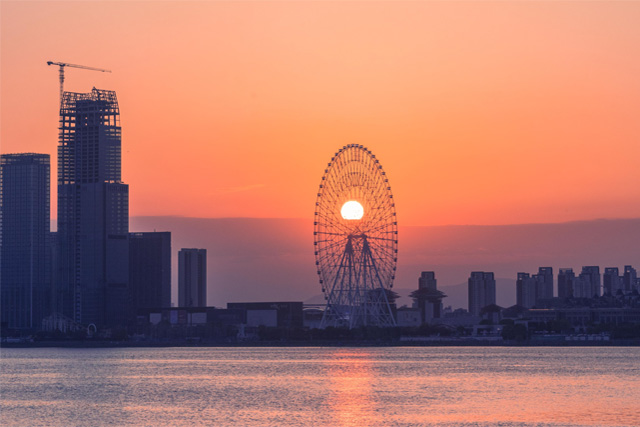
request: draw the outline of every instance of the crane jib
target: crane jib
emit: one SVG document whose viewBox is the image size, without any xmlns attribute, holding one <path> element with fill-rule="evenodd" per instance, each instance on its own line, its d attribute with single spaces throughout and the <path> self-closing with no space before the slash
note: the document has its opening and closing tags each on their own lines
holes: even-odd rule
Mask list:
<svg viewBox="0 0 640 427">
<path fill-rule="evenodd" d="M 60 102 L 62 106 L 62 104 L 64 89 L 63 90 L 64 82 L 64 67 L 69 67 L 89 70 L 93 71 L 106 72 L 111 73 L 111 70 L 102 69 L 98 68 L 85 66 L 81 65 L 66 63 L 59 62 L 47 61 L 47 65 L 54 65 L 59 66 L 59 71 L 60 93 Z"/>
</svg>

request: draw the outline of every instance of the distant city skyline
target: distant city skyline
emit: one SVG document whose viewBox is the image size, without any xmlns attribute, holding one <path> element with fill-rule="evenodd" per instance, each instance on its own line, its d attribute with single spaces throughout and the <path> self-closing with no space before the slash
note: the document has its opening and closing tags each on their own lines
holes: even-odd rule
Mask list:
<svg viewBox="0 0 640 427">
<path fill-rule="evenodd" d="M 444 306 L 467 307 L 467 280 L 471 271 L 494 271 L 497 283 L 496 303 L 501 306 L 510 306 L 516 303 L 515 281 L 518 272 L 537 273 L 539 266 L 552 266 L 555 283 L 559 269 L 568 267 L 580 274 L 582 266 L 599 264 L 601 272 L 607 267 L 618 267 L 621 272 L 625 265 L 640 267 L 640 247 L 635 236 L 640 235 L 640 220 L 603 220 L 561 224 L 504 226 L 461 226 L 415 227 L 399 225 L 398 268 L 394 290 L 414 290 L 417 277 L 425 270 L 435 271 L 439 288 L 449 296 L 443 300 Z M 250 296 L 252 301 L 287 300 L 325 302 L 316 275 L 313 250 L 313 220 L 291 219 L 206 219 L 171 217 L 131 217 L 131 229 L 140 231 L 171 230 L 174 248 L 208 246 L 208 305 L 222 306 L 228 302 L 245 300 Z M 174 251 L 173 280 L 177 283 L 177 258 Z M 174 286 L 173 300 L 177 302 L 177 290 Z"/>
<path fill-rule="evenodd" d="M 623 268 L 638 259 L 635 228 L 623 236 L 599 236 L 588 230 L 569 239 L 546 235 L 547 242 L 572 251 L 590 238 L 592 243 L 575 262 L 560 262 L 568 256 L 539 242 L 533 233 L 519 233 L 518 246 L 508 231 L 479 238 L 488 228 L 441 228 L 457 231 L 443 239 L 432 225 L 550 223 L 546 230 L 572 228 L 562 221 L 609 217 L 640 217 L 640 191 L 635 185 L 640 175 L 635 163 L 640 125 L 633 118 L 640 101 L 625 89 L 638 84 L 632 69 L 637 59 L 626 54 L 640 38 L 640 32 L 629 17 L 640 15 L 640 6 L 632 4 L 508 4 L 495 9 L 483 4 L 299 4 L 287 9 L 270 2 L 253 6 L 265 13 L 257 19 L 242 4 L 148 4 L 144 6 L 88 4 L 76 5 L 74 17 L 99 16 L 91 27 L 108 28 L 112 14 L 119 12 L 133 19 L 121 23 L 130 51 L 115 43 L 88 51 L 79 46 L 100 46 L 102 35 L 57 49 L 39 41 L 47 18 L 58 13 L 64 21 L 72 15 L 64 5 L 40 4 L 37 9 L 7 2 L 1 4 L 2 68 L 3 102 L 13 107 L 2 109 L 2 152 L 55 152 L 58 136 L 58 75 L 45 61 L 60 60 L 113 69 L 111 75 L 69 68 L 64 89 L 84 94 L 92 87 L 114 88 L 125 103 L 122 181 L 131 184 L 131 218 L 156 215 L 157 220 L 135 231 L 172 230 L 162 225 L 169 214 L 186 223 L 207 217 L 311 218 L 319 175 L 326 166 L 326 153 L 349 143 L 366 143 L 383 159 L 397 202 L 399 228 L 411 231 L 399 235 L 398 287 L 407 287 L 418 270 L 436 270 L 443 288 L 464 282 L 470 271 L 494 271 L 498 280 L 545 265 L 576 268 L 586 265 Z M 181 73 L 199 63 L 199 52 L 180 51 L 181 42 L 196 39 L 216 50 L 220 36 L 240 44 L 237 51 L 221 49 L 218 63 L 208 62 L 201 68 L 213 71 L 196 92 L 191 85 L 203 77 L 195 72 L 192 79 L 146 80 L 123 54 L 157 44 L 164 36 L 156 20 L 180 10 L 194 25 L 161 54 L 182 52 Z M 291 240 L 269 253 L 274 265 L 287 265 L 293 272 L 271 271 L 272 289 L 285 295 L 319 292 L 306 257 L 312 253 L 309 229 L 298 235 L 280 229 Z M 208 305 L 236 299 L 223 296 L 232 287 L 260 291 L 251 271 L 271 268 L 247 255 L 244 262 L 209 270 Z M 264 68 L 264 82 L 255 81 L 255 70 L 246 61 L 272 65 L 271 53 L 282 59 L 299 58 L 299 74 L 313 80 L 329 94 L 340 88 L 337 99 L 309 95 L 309 80 L 281 80 L 290 69 Z M 219 14 L 266 31 L 273 38 L 265 40 L 263 34 L 222 25 L 214 30 L 202 18 Z M 204 232 L 191 237 L 187 226 L 173 236 L 181 247 L 208 247 L 217 238 Z M 366 66 L 372 59 L 369 41 L 379 43 L 379 55 L 401 61 L 385 72 Z M 488 45 L 497 50 L 480 74 L 450 72 L 458 66 L 483 65 L 478 55 L 490 52 Z M 336 56 L 352 68 L 310 67 L 321 53 Z M 273 242 L 253 241 L 247 244 L 239 233 L 222 250 L 274 246 Z M 420 17 L 401 26 L 389 24 L 382 35 L 372 31 L 391 14 L 399 18 Z M 290 44 L 290 35 L 299 35 L 315 53 L 314 57 L 290 55 L 301 46 Z M 426 34 L 424 23 L 436 17 L 451 19 L 451 28 L 435 26 Z M 341 27 L 351 15 L 361 18 L 361 35 Z M 581 84 L 565 85 L 565 78 L 588 68 L 591 72 Z M 152 41 L 138 39 L 137 16 L 143 16 Z M 283 32 L 265 27 L 269 16 L 292 25 Z M 467 47 L 470 40 L 479 42 L 462 56 L 451 56 L 446 46 Z M 529 37 L 543 29 L 554 50 L 544 50 L 544 36 L 532 44 Z M 346 37 L 345 51 L 330 49 L 337 34 Z M 508 72 L 521 72 L 522 82 L 494 78 Z M 344 102 L 337 111 L 331 103 L 364 94 L 361 101 Z M 61 31 L 47 38 L 52 42 L 76 27 L 63 25 Z M 569 63 L 555 57 L 566 50 L 576 53 Z M 463 12 L 472 11 L 487 22 L 468 21 Z M 548 64 L 549 68 L 522 69 L 522 63 Z M 408 55 L 394 56 L 399 45 L 413 49 Z M 489 29 L 514 40 L 502 44 Z M 326 32 L 326 22 L 342 28 L 335 34 Z M 424 56 L 433 61 L 401 68 Z M 516 40 L 533 49 L 513 51 Z M 152 61 L 142 61 L 156 72 L 165 71 Z M 420 80 L 431 69 L 440 79 Z M 366 71 L 373 73 L 367 85 L 359 83 Z M 299 246 L 298 253 L 287 252 L 287 245 Z M 610 59 L 594 67 L 594 57 Z M 516 18 L 523 25 L 517 29 L 509 23 Z M 425 243 L 415 243 L 428 228 Z M 300 25 L 300 18 L 310 19 L 311 26 Z M 420 45 L 417 36 L 426 36 L 427 45 Z M 87 22 L 74 18 L 75 25 L 83 27 Z M 576 11 L 585 19 L 575 23 Z M 172 301 L 177 301 L 176 278 Z M 437 36 L 451 36 L 437 44 Z M 228 279 L 226 268 L 236 268 Z M 53 185 L 52 200 L 59 196 Z M 616 79 L 606 78 L 616 70 Z M 157 105 L 172 105 L 158 111 Z"/>
<path fill-rule="evenodd" d="M 251 2 L 0 2 L 2 153 L 32 151 L 54 155 L 58 129 L 58 72 L 46 61 L 64 61 L 113 70 L 112 74 L 67 68 L 65 90 L 86 93 L 94 87 L 117 90 L 123 110 L 123 181 L 131 184 L 131 215 L 178 215 L 194 217 L 249 217 L 308 218 L 312 213 L 318 178 L 326 166 L 326 154 L 350 143 L 364 144 L 383 159 L 397 203 L 399 224 L 412 225 L 548 223 L 599 218 L 640 217 L 640 170 L 636 165 L 640 152 L 638 57 L 634 54 L 640 45 L 640 2 Z"/>
</svg>

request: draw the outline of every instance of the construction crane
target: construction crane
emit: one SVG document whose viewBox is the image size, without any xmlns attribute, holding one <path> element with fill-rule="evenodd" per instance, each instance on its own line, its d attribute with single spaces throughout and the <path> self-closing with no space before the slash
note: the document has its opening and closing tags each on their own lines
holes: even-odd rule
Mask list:
<svg viewBox="0 0 640 427">
<path fill-rule="evenodd" d="M 111 73 L 111 71 L 109 70 L 79 65 L 67 63 L 48 61 L 46 65 L 54 65 L 59 66 L 59 71 L 60 93 L 60 103 L 62 107 L 63 92 L 64 76 L 64 67 L 70 67 L 83 69 L 102 72 L 106 72 Z"/>
</svg>

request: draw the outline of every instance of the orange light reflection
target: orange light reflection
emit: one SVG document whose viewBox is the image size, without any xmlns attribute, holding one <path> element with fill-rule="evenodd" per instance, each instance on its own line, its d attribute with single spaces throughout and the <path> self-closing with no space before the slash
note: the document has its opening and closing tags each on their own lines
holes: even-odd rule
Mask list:
<svg viewBox="0 0 640 427">
<path fill-rule="evenodd" d="M 334 426 L 349 426 L 380 425 L 382 420 L 376 410 L 376 405 L 372 398 L 373 392 L 373 374 L 371 356 L 367 351 L 338 350 L 328 362 L 331 377 L 330 386 L 333 394 L 330 409 L 335 419 Z"/>
</svg>

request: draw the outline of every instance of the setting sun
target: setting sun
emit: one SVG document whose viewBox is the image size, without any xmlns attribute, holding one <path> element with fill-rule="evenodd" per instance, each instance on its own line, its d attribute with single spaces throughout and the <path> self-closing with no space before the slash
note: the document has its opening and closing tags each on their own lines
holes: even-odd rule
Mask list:
<svg viewBox="0 0 640 427">
<path fill-rule="evenodd" d="M 349 220 L 359 220 L 363 217 L 364 213 L 363 206 L 358 202 L 353 200 L 349 200 L 343 205 L 341 209 L 341 214 L 344 219 Z"/>
</svg>

